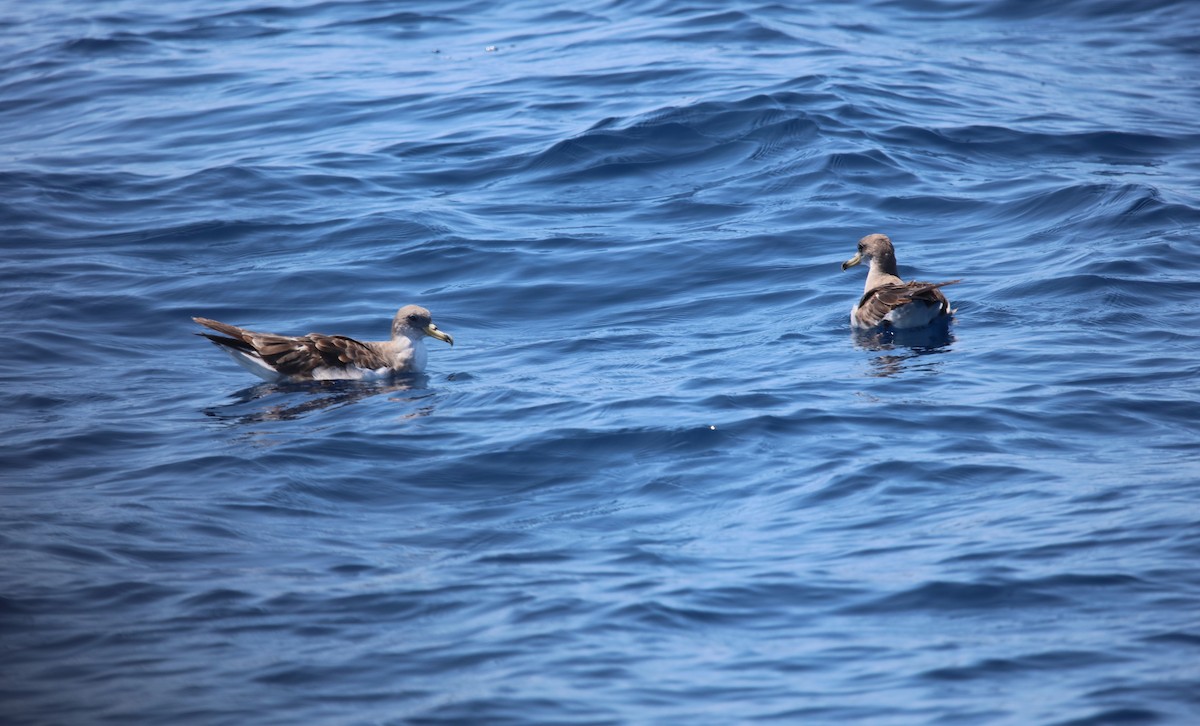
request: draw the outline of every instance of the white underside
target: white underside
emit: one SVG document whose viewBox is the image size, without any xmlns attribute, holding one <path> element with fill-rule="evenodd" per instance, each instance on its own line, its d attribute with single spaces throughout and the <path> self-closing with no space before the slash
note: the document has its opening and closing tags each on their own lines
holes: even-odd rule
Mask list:
<svg viewBox="0 0 1200 726">
<path fill-rule="evenodd" d="M 258 357 L 246 354 L 223 346 L 218 346 L 225 352 L 240 366 L 262 379 L 271 382 L 278 382 L 286 379 L 287 377 L 277 372 Z"/>
<path fill-rule="evenodd" d="M 336 368 L 328 367 L 314 368 L 311 376 L 313 380 L 376 380 L 389 377 L 396 373 L 393 369 L 385 367 L 376 369 L 367 369 L 353 366 Z"/>
<path fill-rule="evenodd" d="M 367 369 L 354 366 L 346 367 L 320 367 L 313 370 L 311 378 L 315 380 L 375 380 L 391 376 L 395 372 L 390 368 Z M 269 382 L 281 382 L 291 378 L 282 374 L 270 367 L 259 357 L 223 347 L 221 348 L 240 366 L 262 379 Z"/>
<path fill-rule="evenodd" d="M 930 324 L 941 315 L 941 305 L 936 303 L 927 303 L 920 301 L 915 301 L 900 306 L 889 312 L 883 319 L 894 328 L 903 329 L 922 327 Z M 850 317 L 852 327 L 865 329 L 882 326 L 883 322 L 875 326 L 864 325 L 857 317 L 857 306 L 852 308 Z"/>
</svg>

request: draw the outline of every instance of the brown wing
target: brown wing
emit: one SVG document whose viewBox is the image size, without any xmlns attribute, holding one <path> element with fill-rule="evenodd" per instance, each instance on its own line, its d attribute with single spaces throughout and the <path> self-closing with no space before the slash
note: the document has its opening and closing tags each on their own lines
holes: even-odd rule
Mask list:
<svg viewBox="0 0 1200 726">
<path fill-rule="evenodd" d="M 949 302 L 940 290 L 941 287 L 959 283 L 960 279 L 939 283 L 910 282 L 905 284 L 890 283 L 873 288 L 864 293 L 856 309 L 856 315 L 863 326 L 872 327 L 881 323 L 888 314 L 897 307 L 917 301 L 939 306 L 942 313 L 950 313 Z"/>
<path fill-rule="evenodd" d="M 351 365 L 369 369 L 388 367 L 389 363 L 370 346 L 349 337 L 311 333 L 303 336 L 293 337 L 270 334 L 252 334 L 249 342 L 268 365 L 283 374 L 296 376 L 310 375 L 314 369 L 321 367 L 343 367 Z"/>
<path fill-rule="evenodd" d="M 391 363 L 371 346 L 349 337 L 312 333 L 302 336 L 287 336 L 257 332 L 205 318 L 193 318 L 196 322 L 230 337 L 203 334 L 215 343 L 245 353 L 256 355 L 280 373 L 292 376 L 307 376 L 318 367 L 343 367 L 349 365 L 370 369 L 388 367 Z"/>
</svg>

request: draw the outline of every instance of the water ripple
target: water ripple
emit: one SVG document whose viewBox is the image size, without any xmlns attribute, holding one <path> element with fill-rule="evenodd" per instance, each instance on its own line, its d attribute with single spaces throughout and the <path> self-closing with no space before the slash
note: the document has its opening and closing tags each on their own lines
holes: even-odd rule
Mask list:
<svg viewBox="0 0 1200 726">
<path fill-rule="evenodd" d="M 0 400 L 2 711 L 13 724 L 107 720 L 123 723 L 817 721 L 1000 723 L 1192 722 L 1197 711 L 1195 605 L 1198 337 L 1186 321 L 1200 288 L 1200 194 L 1192 3 L 1073 0 L 1051 6 L 938 0 L 805 4 L 616 1 L 590 8 L 445 0 L 414 11 L 386 2 L 184 3 L 161 7 L 134 0 L 115 7 L 20 4 L 0 24 L 0 229 L 6 241 L 0 300 L 11 350 Z M 193 314 L 290 334 L 319 330 L 379 340 L 403 303 L 424 303 L 457 343 L 432 350 L 426 374 L 385 383 L 257 384 L 193 332 Z M 869 232 L 892 236 L 904 278 L 955 279 L 952 323 L 919 331 L 852 332 L 846 323 L 864 276 L 838 267 Z"/>
</svg>

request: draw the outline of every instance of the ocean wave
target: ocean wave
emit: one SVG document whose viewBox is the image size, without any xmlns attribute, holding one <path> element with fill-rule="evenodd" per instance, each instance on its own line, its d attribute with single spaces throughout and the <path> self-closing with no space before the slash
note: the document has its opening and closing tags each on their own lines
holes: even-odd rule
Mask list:
<svg viewBox="0 0 1200 726">
<path fill-rule="evenodd" d="M 1197 705 L 1187 681 L 1194 669 L 1196 336 L 1187 322 L 1200 273 L 1192 4 L 1076 0 L 1051 6 L 924 1 L 785 4 L 616 0 L 593 8 L 450 0 L 414 10 L 381 1 L 153 5 L 135 1 L 98 11 L 25 3 L 0 22 L 0 199 L 0 310 L 9 344 L 0 402 L 1 628 L 5 635 L 5 718 L 18 724 L 96 719 L 126 722 L 814 720 L 996 722 L 1186 721 Z M 194 314 L 287 334 L 318 330 L 382 340 L 397 307 L 423 303 L 456 343 L 431 349 L 424 375 L 379 382 L 258 383 L 195 333 Z M 903 279 L 952 280 L 953 320 L 921 333 L 851 331 L 847 313 L 865 289 L 863 269 L 840 270 L 862 235 L 889 234 Z"/>
</svg>

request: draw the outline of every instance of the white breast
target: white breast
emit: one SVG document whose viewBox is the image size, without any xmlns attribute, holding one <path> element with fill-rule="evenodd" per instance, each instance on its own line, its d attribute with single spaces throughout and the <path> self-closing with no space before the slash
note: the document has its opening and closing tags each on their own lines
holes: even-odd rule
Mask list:
<svg viewBox="0 0 1200 726">
<path fill-rule="evenodd" d="M 391 376 L 392 368 L 383 367 L 375 369 L 368 369 L 355 366 L 347 366 L 343 367 L 320 367 L 312 369 L 312 380 L 374 380 Z"/>
</svg>

